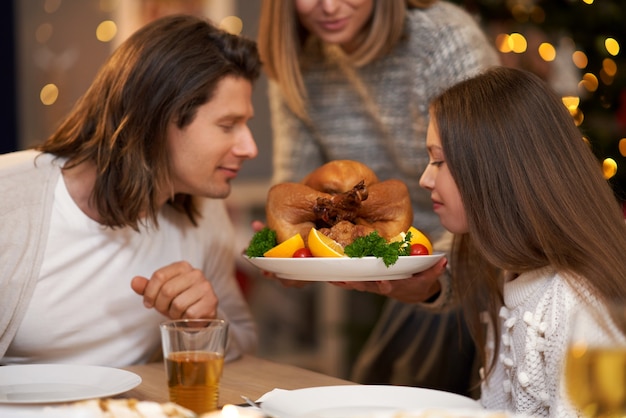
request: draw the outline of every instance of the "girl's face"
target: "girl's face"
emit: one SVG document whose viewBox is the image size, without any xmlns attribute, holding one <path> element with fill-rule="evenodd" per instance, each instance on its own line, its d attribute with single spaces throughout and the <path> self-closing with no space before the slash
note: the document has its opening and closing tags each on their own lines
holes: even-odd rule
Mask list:
<svg viewBox="0 0 626 418">
<path fill-rule="evenodd" d="M 429 163 L 420 179 L 420 186 L 431 192 L 431 197 L 433 204 L 433 210 L 439 216 L 441 224 L 448 230 L 453 233 L 460 234 L 468 232 L 467 220 L 465 211 L 457 185 L 450 172 L 446 163 L 440 138 L 434 121 L 434 117 L 431 115 L 427 133 L 427 146 L 429 157 Z"/>
<path fill-rule="evenodd" d="M 359 45 L 355 44 L 357 37 L 362 30 L 372 14 L 375 0 L 294 0 L 297 15 L 304 27 L 323 41 L 330 44 L 338 44 L 349 53 Z"/>
</svg>

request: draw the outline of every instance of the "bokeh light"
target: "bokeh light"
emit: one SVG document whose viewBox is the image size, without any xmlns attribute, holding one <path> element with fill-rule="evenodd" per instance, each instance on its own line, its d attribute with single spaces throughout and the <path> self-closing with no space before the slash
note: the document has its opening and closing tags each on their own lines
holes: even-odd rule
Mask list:
<svg viewBox="0 0 626 418">
<path fill-rule="evenodd" d="M 219 24 L 220 28 L 232 34 L 238 35 L 241 34 L 243 27 L 243 22 L 239 17 L 235 16 L 228 16 L 223 18 Z"/>
<path fill-rule="evenodd" d="M 607 180 L 613 177 L 617 172 L 617 164 L 615 160 L 611 158 L 605 158 L 602 164 L 602 169 L 604 177 Z"/>
<path fill-rule="evenodd" d="M 619 44 L 617 40 L 609 37 L 605 41 L 605 47 L 608 53 L 614 56 L 616 56 L 619 54 L 620 48 Z"/>
<path fill-rule="evenodd" d="M 541 43 L 538 49 L 539 54 L 542 59 L 548 62 L 554 61 L 556 57 L 556 49 L 552 44 L 545 42 Z"/>
<path fill-rule="evenodd" d="M 590 73 L 585 73 L 587 74 L 584 74 L 580 83 L 581 87 L 585 88 L 588 92 L 593 92 L 597 90 L 599 85 L 599 82 L 597 78 L 594 74 Z"/>
<path fill-rule="evenodd" d="M 509 43 L 511 46 L 511 50 L 516 53 L 522 53 L 526 52 L 527 48 L 527 41 L 525 37 L 519 33 L 512 33 L 509 37 Z"/>
<path fill-rule="evenodd" d="M 37 27 L 35 34 L 35 38 L 39 44 L 45 44 L 52 36 L 53 32 L 53 28 L 52 24 L 48 23 L 43 23 Z"/>
<path fill-rule="evenodd" d="M 116 23 L 110 20 L 105 20 L 99 24 L 96 30 L 96 37 L 99 41 L 104 42 L 110 42 L 114 38 L 117 33 L 117 27 Z"/>
<path fill-rule="evenodd" d="M 587 67 L 588 63 L 588 58 L 586 54 L 584 52 L 580 51 L 575 51 L 572 55 L 572 60 L 576 66 L 577 67 L 581 69 L 583 69 Z"/>
<path fill-rule="evenodd" d="M 626 157 L 626 138 L 621 138 L 618 144 L 618 148 L 621 155 L 625 157 Z"/>
<path fill-rule="evenodd" d="M 46 85 L 41 89 L 40 94 L 40 99 L 43 104 L 47 106 L 54 104 L 57 100 L 59 95 L 59 90 L 56 85 L 51 83 Z"/>
<path fill-rule="evenodd" d="M 527 48 L 527 40 L 522 34 L 518 33 L 513 33 L 509 34 L 501 34 L 496 37 L 496 46 L 499 51 L 503 53 L 507 53 L 512 52 L 520 54 L 526 52 Z"/>
<path fill-rule="evenodd" d="M 580 98 L 575 96 L 565 96 L 561 98 L 564 104 L 568 109 L 571 112 L 575 111 L 578 107 L 580 103 Z"/>
<path fill-rule="evenodd" d="M 602 64 L 602 68 L 605 73 L 610 76 L 613 77 L 616 75 L 617 71 L 617 65 L 616 63 L 613 59 L 607 58 L 603 60 Z"/>
</svg>

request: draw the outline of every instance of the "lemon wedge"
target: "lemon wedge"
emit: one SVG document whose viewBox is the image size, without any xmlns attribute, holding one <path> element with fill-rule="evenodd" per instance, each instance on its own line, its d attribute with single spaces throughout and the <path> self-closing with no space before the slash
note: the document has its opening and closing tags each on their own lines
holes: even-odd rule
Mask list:
<svg viewBox="0 0 626 418">
<path fill-rule="evenodd" d="M 309 249 L 314 257 L 343 257 L 345 256 L 343 247 L 337 242 L 331 238 L 323 234 L 313 227 L 308 235 L 307 243 Z"/>
<path fill-rule="evenodd" d="M 433 249 L 432 244 L 427 236 L 422 232 L 413 226 L 411 226 L 406 232 L 402 232 L 390 240 L 390 242 L 399 241 L 403 241 L 405 238 L 408 232 L 411 232 L 411 238 L 410 243 L 411 245 L 416 244 L 421 244 L 425 246 L 428 250 L 428 254 L 433 254 Z"/>
<path fill-rule="evenodd" d="M 296 250 L 300 249 L 305 247 L 304 241 L 301 235 L 298 233 L 272 248 L 264 253 L 264 257 L 287 258 L 291 258 Z"/>
</svg>

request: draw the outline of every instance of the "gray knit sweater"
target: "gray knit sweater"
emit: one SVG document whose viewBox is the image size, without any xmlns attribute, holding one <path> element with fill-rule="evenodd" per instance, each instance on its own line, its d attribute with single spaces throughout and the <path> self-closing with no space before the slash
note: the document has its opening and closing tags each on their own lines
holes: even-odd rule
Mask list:
<svg viewBox="0 0 626 418">
<path fill-rule="evenodd" d="M 381 121 L 388 134 L 382 134 L 373 117 L 366 110 L 362 99 L 336 65 L 323 63 L 308 64 L 304 78 L 310 102 L 309 111 L 313 129 L 309 128 L 288 110 L 275 83 L 270 83 L 269 95 L 272 113 L 272 123 L 274 139 L 274 182 L 298 181 L 315 168 L 330 160 L 349 159 L 361 161 L 374 170 L 380 179 L 396 178 L 405 182 L 410 190 L 414 212 L 413 225 L 429 234 L 436 241 L 443 233 L 438 218 L 433 212 L 429 193 L 419 187 L 419 179 L 428 161 L 425 145 L 429 101 L 444 89 L 487 67 L 498 63 L 497 55 L 472 17 L 457 6 L 444 2 L 439 2 L 427 9 L 413 9 L 409 11 L 406 24 L 406 37 L 387 56 L 358 69 L 358 74 L 367 86 L 378 109 Z"/>
</svg>

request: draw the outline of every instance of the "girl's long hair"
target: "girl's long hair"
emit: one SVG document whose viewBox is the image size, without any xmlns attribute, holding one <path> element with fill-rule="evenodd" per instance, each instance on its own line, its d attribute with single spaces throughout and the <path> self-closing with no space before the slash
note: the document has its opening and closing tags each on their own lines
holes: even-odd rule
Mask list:
<svg viewBox="0 0 626 418">
<path fill-rule="evenodd" d="M 454 271 L 453 282 L 462 296 L 472 333 L 479 339 L 478 349 L 483 349 L 484 335 L 478 318 L 481 310 L 487 310 L 494 325 L 502 299 L 502 284 L 499 272 L 505 270 L 520 273 L 550 265 L 569 281 L 590 288 L 603 302 L 613 299 L 626 300 L 626 226 L 622 212 L 611 188 L 603 177 L 600 164 L 592 152 L 562 101 L 543 81 L 531 73 L 510 68 L 495 67 L 446 91 L 431 103 L 431 114 L 438 129 L 446 162 L 457 184 L 467 216 L 469 233 L 457 238 L 451 264 Z"/>
<path fill-rule="evenodd" d="M 167 125 L 173 121 L 182 129 L 193 121 L 197 108 L 210 100 L 218 83 L 226 76 L 242 77 L 252 82 L 258 78 L 260 71 L 260 59 L 254 42 L 219 30 L 207 20 L 187 15 L 171 15 L 149 23 L 131 36 L 114 52 L 99 71 L 93 83 L 59 127 L 38 149 L 68 159 L 66 169 L 88 161 L 96 166 L 97 176 L 91 198 L 100 215 L 102 224 L 112 227 L 130 226 L 136 229 L 145 216 L 155 222 L 160 205 L 158 198 L 171 187 L 166 141 Z M 193 223 L 195 211 L 191 195 L 172 196 L 171 204 L 188 215 Z"/>
<path fill-rule="evenodd" d="M 288 106 L 293 113 L 303 120 L 308 121 L 306 106 L 307 96 L 302 75 L 302 58 L 304 46 L 309 42 L 316 43 L 319 50 L 324 51 L 323 45 L 306 30 L 299 21 L 294 4 L 294 0 L 263 0 L 259 24 L 258 38 L 258 47 L 267 76 L 278 83 Z M 403 36 L 407 8 L 426 8 L 438 0 L 374 0 L 374 8 L 371 18 L 362 34 L 362 38 L 358 48 L 346 56 L 351 65 L 359 67 L 387 54 Z"/>
</svg>

